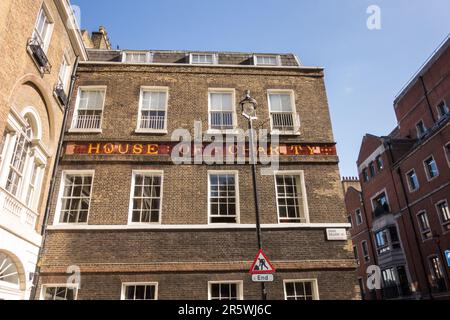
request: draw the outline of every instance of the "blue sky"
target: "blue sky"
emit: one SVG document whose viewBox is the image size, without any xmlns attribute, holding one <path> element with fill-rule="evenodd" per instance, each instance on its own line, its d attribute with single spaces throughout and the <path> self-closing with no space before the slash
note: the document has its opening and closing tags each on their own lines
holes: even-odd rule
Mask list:
<svg viewBox="0 0 450 320">
<path fill-rule="evenodd" d="M 396 126 L 393 103 L 396 94 L 441 42 L 450 32 L 450 0 L 444 0 L 233 0 L 71 0 L 72 4 L 81 6 L 81 27 L 92 31 L 103 25 L 107 28 L 114 47 L 133 49 L 162 49 L 262 52 L 291 52 L 297 54 L 304 65 L 325 67 L 327 88 L 335 136 L 341 161 L 340 167 L 342 176 L 356 176 L 356 161 L 362 137 L 366 133 L 386 135 Z M 381 10 L 381 30 L 368 30 L 366 23 L 369 16 L 366 11 L 370 5 L 377 5 Z"/>
</svg>

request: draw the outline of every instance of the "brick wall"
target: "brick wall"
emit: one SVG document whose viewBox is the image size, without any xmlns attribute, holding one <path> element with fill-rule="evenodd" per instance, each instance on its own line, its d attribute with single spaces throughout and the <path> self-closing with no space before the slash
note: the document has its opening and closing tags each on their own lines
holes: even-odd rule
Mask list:
<svg viewBox="0 0 450 320">
<path fill-rule="evenodd" d="M 236 170 L 239 174 L 240 224 L 255 224 L 255 216 L 250 165 L 174 165 L 168 157 L 65 155 L 57 178 L 56 191 L 60 188 L 62 170 L 95 170 L 95 174 L 88 228 L 96 227 L 104 230 L 69 230 L 50 225 L 42 266 L 41 283 L 55 283 L 61 280 L 67 266 L 76 265 L 81 267 L 84 288 L 79 299 L 120 299 L 120 286 L 123 281 L 160 281 L 160 299 L 207 299 L 207 280 L 244 280 L 244 298 L 259 299 L 259 285 L 251 284 L 248 270 L 257 251 L 256 231 L 251 227 L 221 228 L 208 227 L 207 204 L 207 170 Z M 102 65 L 85 63 L 81 65 L 76 86 L 103 85 L 107 87 L 102 129 L 102 133 L 67 133 L 65 141 L 155 142 L 170 141 L 173 129 L 184 128 L 193 131 L 194 120 L 202 120 L 204 132 L 208 125 L 208 88 L 235 88 L 237 105 L 247 89 L 259 101 L 257 128 L 269 128 L 267 89 L 289 89 L 294 91 L 297 111 L 301 119 L 301 135 L 281 138 L 284 143 L 333 143 L 333 139 L 322 69 L 278 69 L 169 66 L 112 64 Z M 357 295 L 354 260 L 350 241 L 327 241 L 324 227 L 282 227 L 263 228 L 264 247 L 279 271 L 276 282 L 269 285 L 269 297 L 283 300 L 282 279 L 319 279 L 319 294 L 322 299 L 354 299 Z M 311 223 L 346 223 L 337 156 L 290 156 L 282 161 L 280 170 L 304 170 L 307 198 Z M 135 229 L 127 228 L 132 170 L 164 170 L 164 182 L 161 231 L 149 228 Z M 140 86 L 164 86 L 169 88 L 168 119 L 168 134 L 136 134 Z M 257 183 L 263 224 L 278 224 L 274 176 L 261 176 L 258 169 Z M 56 193 L 52 200 L 51 225 L 53 221 L 58 197 Z M 238 128 L 248 128 L 238 109 Z M 77 93 L 76 89 L 69 116 L 69 131 Z M 172 225 L 187 225 L 182 230 L 174 229 Z M 191 229 L 189 225 L 201 225 L 206 228 Z"/>
</svg>

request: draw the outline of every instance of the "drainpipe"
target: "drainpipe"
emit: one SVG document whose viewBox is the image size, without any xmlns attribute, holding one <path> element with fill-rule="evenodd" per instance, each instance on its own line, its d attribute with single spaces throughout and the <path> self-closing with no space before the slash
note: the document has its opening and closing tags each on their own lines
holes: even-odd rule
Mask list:
<svg viewBox="0 0 450 320">
<path fill-rule="evenodd" d="M 424 76 L 420 76 L 419 78 L 421 82 L 424 92 L 424 94 L 427 104 L 429 111 L 433 121 L 433 124 L 436 123 L 436 119 L 434 113 L 433 114 L 433 109 L 431 105 L 431 103 L 429 99 L 428 91 L 425 84 L 423 77 Z"/>
<path fill-rule="evenodd" d="M 425 277 L 426 281 L 425 281 L 428 293 L 429 293 L 430 299 L 434 299 L 429 281 L 428 281 L 426 273 L 426 268 L 424 263 L 424 259 L 421 246 L 421 242 L 418 236 L 418 231 L 415 224 L 412 211 L 410 207 L 410 202 L 408 196 L 401 169 L 400 170 L 400 166 L 396 171 L 399 177 L 401 187 L 403 195 L 405 199 L 409 219 L 412 226 L 413 227 L 414 237 L 419 253 L 420 259 L 420 263 L 422 268 L 425 273 Z M 392 145 L 390 141 L 387 141 L 388 148 L 392 163 L 394 159 L 392 149 Z M 398 200 L 399 198 L 395 182 L 394 185 L 393 183 L 396 196 Z M 391 169 L 391 175 L 394 182 L 393 174 Z M 418 273 L 416 268 L 414 264 L 414 270 L 415 268 L 417 275 Z M 401 208 L 401 204 L 399 200 L 399 204 Z"/>
<path fill-rule="evenodd" d="M 79 63 L 79 56 L 77 56 L 71 77 L 70 89 L 69 90 L 67 102 L 64 110 L 63 119 L 62 125 L 60 133 L 60 137 L 57 148 L 54 165 L 52 170 L 52 174 L 50 182 L 50 186 L 48 195 L 46 203 L 46 207 L 42 226 L 41 231 L 42 241 L 38 256 L 37 263 L 33 279 L 33 285 L 31 291 L 30 300 L 35 300 L 35 297 L 39 280 L 41 266 L 41 262 L 42 256 L 47 234 L 46 230 L 50 213 L 51 204 L 54 193 L 55 187 L 56 178 L 60 161 L 62 157 L 63 144 L 67 122 L 69 108 L 75 85 L 77 71 Z"/>
</svg>

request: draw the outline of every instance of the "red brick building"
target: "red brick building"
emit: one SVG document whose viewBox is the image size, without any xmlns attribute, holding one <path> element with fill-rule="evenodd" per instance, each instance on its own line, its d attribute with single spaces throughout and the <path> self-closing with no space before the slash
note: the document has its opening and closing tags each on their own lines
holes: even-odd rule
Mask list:
<svg viewBox="0 0 450 320">
<path fill-rule="evenodd" d="M 395 99 L 394 107 L 399 124 L 390 135 L 380 137 L 368 134 L 364 137 L 357 163 L 361 187 L 361 191 L 351 187 L 346 194 L 346 208 L 353 225 L 351 232 L 359 265 L 360 286 L 368 299 L 377 297 L 367 289 L 367 266 L 374 264 L 381 268 L 383 289 L 378 292 L 378 298 L 405 298 L 448 299 L 450 295 L 449 269 L 445 251 L 450 249 L 450 115 L 448 105 L 450 101 L 450 38 L 447 38 Z"/>
<path fill-rule="evenodd" d="M 239 104 L 248 89 L 258 102 L 256 128 L 268 129 L 271 144 L 279 136 L 280 146 L 271 151 L 280 155 L 279 168 L 270 174 L 261 174 L 262 165 L 258 164 L 257 189 L 260 200 L 263 245 L 267 255 L 277 270 L 275 281 L 267 285 L 268 299 L 358 299 L 351 242 L 345 237 L 348 230 L 335 146 L 325 89 L 323 68 L 302 66 L 294 54 L 262 54 L 207 52 L 110 50 L 106 35 L 88 49 L 89 61 L 80 63 L 64 141 L 64 153 L 56 177 L 56 191 L 53 195 L 42 258 L 36 298 L 47 299 L 261 299 L 261 285 L 252 281 L 249 270 L 258 250 L 251 165 L 247 164 L 192 162 L 176 165 L 171 157 L 174 146 L 172 135 L 177 129 L 185 129 L 188 135 L 194 135 L 194 122 L 199 120 L 202 137 L 194 155 L 210 143 L 210 137 L 225 134 L 232 137 L 247 127 L 247 121 L 241 114 Z M 67 269 L 81 271 L 79 282 L 67 283 Z"/>
</svg>

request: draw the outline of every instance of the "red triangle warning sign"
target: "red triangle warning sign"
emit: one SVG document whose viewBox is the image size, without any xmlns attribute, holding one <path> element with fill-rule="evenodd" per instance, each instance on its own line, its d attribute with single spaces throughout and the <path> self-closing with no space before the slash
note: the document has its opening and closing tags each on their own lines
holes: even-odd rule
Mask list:
<svg viewBox="0 0 450 320">
<path fill-rule="evenodd" d="M 270 261 L 265 254 L 262 249 L 258 252 L 258 253 L 252 266 L 250 270 L 251 275 L 252 274 L 272 274 L 276 272 L 275 268 L 273 266 Z"/>
</svg>

